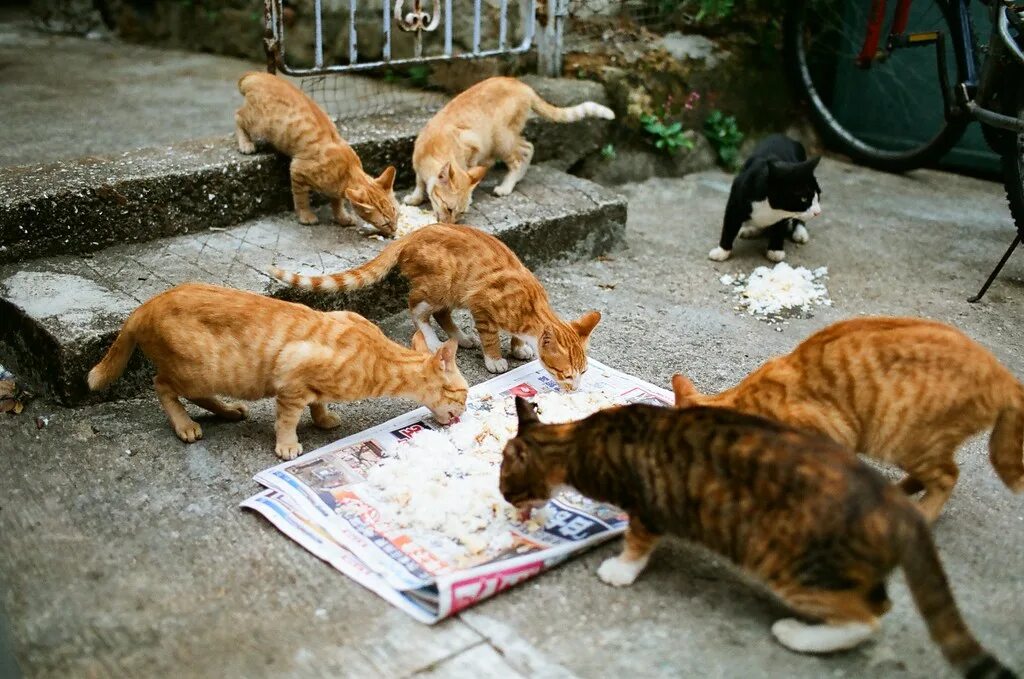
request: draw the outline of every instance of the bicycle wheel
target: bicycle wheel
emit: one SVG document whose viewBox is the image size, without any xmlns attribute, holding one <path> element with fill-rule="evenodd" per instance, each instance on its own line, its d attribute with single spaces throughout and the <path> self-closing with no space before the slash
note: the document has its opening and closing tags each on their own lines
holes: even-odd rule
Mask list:
<svg viewBox="0 0 1024 679">
<path fill-rule="evenodd" d="M 888 171 L 903 171 L 934 163 L 957 142 L 968 122 L 962 118 L 947 118 L 940 76 L 940 65 L 950 88 L 964 80 L 962 50 L 954 30 L 958 25 L 947 0 L 913 0 L 903 35 L 916 38 L 887 51 L 886 42 L 898 0 L 880 0 L 885 6 L 878 56 L 858 66 L 872 10 L 872 0 L 792 0 L 784 19 L 784 46 L 787 69 L 797 90 L 808 100 L 813 121 L 830 146 L 864 164 Z M 944 60 L 939 60 L 940 45 Z"/>
<path fill-rule="evenodd" d="M 1017 133 L 1014 145 L 1010 145 L 1002 157 L 1004 185 L 1011 214 L 1019 233 L 1024 234 L 1024 133 Z M 1018 118 L 1024 119 L 1024 90 L 1018 95 L 1016 113 Z"/>
</svg>

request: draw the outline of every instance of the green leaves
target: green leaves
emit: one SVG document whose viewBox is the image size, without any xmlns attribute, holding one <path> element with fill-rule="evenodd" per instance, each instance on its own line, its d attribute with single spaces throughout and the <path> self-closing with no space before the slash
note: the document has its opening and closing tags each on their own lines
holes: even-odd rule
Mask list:
<svg viewBox="0 0 1024 679">
<path fill-rule="evenodd" d="M 640 119 L 644 131 L 653 138 L 653 143 L 656 148 L 673 156 L 680 149 L 689 150 L 693 148 L 693 141 L 683 129 L 682 123 L 678 121 L 667 125 L 659 118 L 650 114 L 643 114 Z"/>
<path fill-rule="evenodd" d="M 738 159 L 740 146 L 744 138 L 744 134 L 740 131 L 734 116 L 725 116 L 720 110 L 713 110 L 704 122 L 704 134 L 717 152 L 720 160 L 725 166 L 731 169 L 735 169 Z"/>
</svg>

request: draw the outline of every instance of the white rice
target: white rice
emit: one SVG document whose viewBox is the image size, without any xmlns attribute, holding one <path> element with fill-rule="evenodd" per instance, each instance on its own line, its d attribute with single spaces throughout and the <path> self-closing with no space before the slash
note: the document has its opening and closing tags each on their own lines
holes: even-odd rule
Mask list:
<svg viewBox="0 0 1024 679">
<path fill-rule="evenodd" d="M 832 305 L 824 281 L 828 274 L 827 266 L 812 270 L 802 267 L 795 268 L 784 262 L 779 262 L 774 267 L 760 266 L 749 274 L 724 275 L 719 279 L 722 284 L 732 287 L 739 298 L 739 303 L 750 315 L 771 316 L 795 312 L 806 314 L 810 312 L 813 305 Z"/>
<path fill-rule="evenodd" d="M 480 402 L 490 402 L 490 409 L 467 409 L 459 422 L 441 431 L 424 430 L 400 445 L 366 475 L 368 481 L 393 510 L 390 518 L 399 526 L 412 532 L 441 534 L 457 543 L 463 553 L 476 554 L 486 550 L 499 551 L 512 545 L 511 530 L 517 519 L 517 512 L 501 495 L 498 484 L 502 452 L 507 441 L 516 434 L 517 424 L 513 398 L 484 397 Z M 541 420 L 548 423 L 560 423 L 579 419 L 616 403 L 603 392 L 543 393 L 531 400 L 537 404 Z M 525 528 L 532 531 L 542 527 L 543 515 L 535 515 Z"/>
<path fill-rule="evenodd" d="M 425 226 L 436 223 L 437 221 L 432 212 L 421 209 L 415 206 L 400 204 L 398 208 L 398 222 L 395 235 L 396 239 L 403 237 Z"/>
</svg>

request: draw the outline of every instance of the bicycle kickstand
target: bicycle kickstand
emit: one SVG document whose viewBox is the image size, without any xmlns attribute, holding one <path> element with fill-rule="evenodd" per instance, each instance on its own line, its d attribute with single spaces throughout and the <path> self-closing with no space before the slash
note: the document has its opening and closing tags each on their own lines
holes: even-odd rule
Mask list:
<svg viewBox="0 0 1024 679">
<path fill-rule="evenodd" d="M 1019 230 L 1017 235 L 980 290 L 975 296 L 968 298 L 967 302 L 974 303 L 980 301 L 991 285 L 1013 252 L 1022 241 L 1022 235 Z"/>
</svg>

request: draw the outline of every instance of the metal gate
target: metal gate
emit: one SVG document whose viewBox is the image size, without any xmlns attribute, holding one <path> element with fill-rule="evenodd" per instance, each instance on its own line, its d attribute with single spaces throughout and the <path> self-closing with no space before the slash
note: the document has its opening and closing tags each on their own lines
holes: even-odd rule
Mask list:
<svg viewBox="0 0 1024 679">
<path fill-rule="evenodd" d="M 439 61 L 451 61 L 527 53 L 533 45 L 538 23 L 537 0 L 499 0 L 497 21 L 496 44 L 484 45 L 482 37 L 483 18 L 483 0 L 313 0 L 312 64 L 307 66 L 290 65 L 287 59 L 288 34 L 284 17 L 288 7 L 285 0 L 264 0 L 264 43 L 269 71 L 300 77 L 370 70 L 385 67 L 400 67 Z M 543 3 L 540 63 L 540 71 L 555 75 L 559 69 L 562 28 L 569 0 L 538 0 Z M 325 39 L 324 2 L 347 3 L 347 20 L 341 30 L 347 31 L 347 57 L 330 64 L 325 57 Z M 365 14 L 362 28 L 358 27 L 357 10 L 366 10 L 368 3 L 378 7 L 380 22 L 374 29 L 374 40 L 381 39 L 380 55 L 368 58 L 360 55 L 360 29 L 366 37 Z M 472 35 L 463 37 L 461 46 L 456 45 L 453 11 L 468 10 L 472 2 Z M 392 36 L 395 30 L 413 34 L 412 55 L 394 56 Z M 512 45 L 509 33 L 509 4 L 516 4 L 521 18 L 521 37 Z M 434 53 L 424 55 L 425 41 Z M 488 25 L 489 32 L 493 32 L 493 25 Z"/>
</svg>

